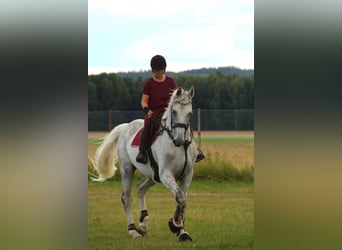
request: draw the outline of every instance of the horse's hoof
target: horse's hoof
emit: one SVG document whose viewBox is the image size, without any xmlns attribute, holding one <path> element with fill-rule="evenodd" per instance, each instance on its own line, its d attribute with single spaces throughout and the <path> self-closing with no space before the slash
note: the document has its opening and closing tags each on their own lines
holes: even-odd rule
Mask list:
<svg viewBox="0 0 342 250">
<path fill-rule="evenodd" d="M 143 226 L 141 226 L 139 225 L 136 229 L 138 233 L 142 235 L 143 237 L 147 232 L 147 228 Z"/>
<path fill-rule="evenodd" d="M 147 232 L 147 226 L 148 216 L 145 216 L 142 221 L 137 228 L 138 233 L 139 233 L 144 236 Z"/>
<path fill-rule="evenodd" d="M 142 233 L 141 235 L 137 230 L 133 229 L 135 230 L 129 230 L 129 235 L 131 235 L 133 239 L 137 238 L 141 238 L 142 237 Z"/>
<path fill-rule="evenodd" d="M 138 226 L 136 230 L 137 230 L 137 232 L 143 236 L 147 233 L 147 229 L 143 227 Z"/>
<path fill-rule="evenodd" d="M 188 233 L 186 232 L 182 232 L 178 237 L 178 241 L 181 242 L 188 241 L 192 241 L 192 239 Z"/>
</svg>

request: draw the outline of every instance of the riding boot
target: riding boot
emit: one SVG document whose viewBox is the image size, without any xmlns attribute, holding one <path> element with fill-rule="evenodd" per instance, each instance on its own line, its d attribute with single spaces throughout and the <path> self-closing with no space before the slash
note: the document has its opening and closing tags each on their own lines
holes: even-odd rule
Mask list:
<svg viewBox="0 0 342 250">
<path fill-rule="evenodd" d="M 198 162 L 204 159 L 205 157 L 202 151 L 198 148 L 197 149 L 198 152 L 197 153 L 196 162 Z"/>
<path fill-rule="evenodd" d="M 136 158 L 136 161 L 141 163 L 146 164 L 147 162 L 147 154 L 146 149 L 148 141 L 148 132 L 146 128 L 147 127 L 144 127 L 141 134 L 139 144 L 139 152 Z"/>
</svg>

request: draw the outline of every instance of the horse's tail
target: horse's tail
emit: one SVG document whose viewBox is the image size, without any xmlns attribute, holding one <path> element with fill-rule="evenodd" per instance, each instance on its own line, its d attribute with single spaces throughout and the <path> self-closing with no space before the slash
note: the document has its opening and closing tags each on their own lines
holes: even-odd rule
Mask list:
<svg viewBox="0 0 342 250">
<path fill-rule="evenodd" d="M 98 172 L 99 176 L 98 178 L 90 178 L 94 181 L 98 181 L 100 182 L 112 177 L 117 169 L 115 165 L 118 159 L 118 152 L 117 145 L 119 137 L 128 124 L 129 123 L 124 123 L 117 126 L 105 137 L 103 142 L 98 148 L 95 153 L 95 160 L 93 163 L 95 170 Z"/>
</svg>

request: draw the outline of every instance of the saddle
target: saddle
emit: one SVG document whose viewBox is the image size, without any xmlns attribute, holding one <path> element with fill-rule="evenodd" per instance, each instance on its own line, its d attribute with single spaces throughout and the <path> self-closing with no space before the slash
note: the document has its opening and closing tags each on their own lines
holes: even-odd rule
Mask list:
<svg viewBox="0 0 342 250">
<path fill-rule="evenodd" d="M 154 174 L 152 177 L 152 178 L 156 183 L 158 182 L 160 183 L 159 171 L 159 167 L 154 158 L 152 152 L 151 146 L 156 139 L 158 135 L 158 129 L 154 129 L 152 132 L 152 134 L 150 142 L 147 146 L 147 150 L 148 156 L 150 160 L 150 165 L 152 169 Z M 133 139 L 131 143 L 131 146 L 139 146 L 140 136 L 142 132 L 143 128 L 141 128 L 136 134 Z"/>
<path fill-rule="evenodd" d="M 131 143 L 131 146 L 139 146 L 140 138 L 143 128 L 141 128 L 136 134 L 133 139 Z M 149 148 L 150 148 L 153 143 L 154 142 L 158 135 L 158 129 L 154 129 L 152 132 L 152 135 L 149 145 L 146 146 Z"/>
</svg>

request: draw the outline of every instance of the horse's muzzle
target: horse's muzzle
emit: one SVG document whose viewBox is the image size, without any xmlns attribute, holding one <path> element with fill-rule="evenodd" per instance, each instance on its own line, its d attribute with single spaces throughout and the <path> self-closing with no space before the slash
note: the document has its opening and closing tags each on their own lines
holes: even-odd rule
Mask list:
<svg viewBox="0 0 342 250">
<path fill-rule="evenodd" d="M 184 141 L 183 140 L 179 140 L 175 139 L 176 140 L 173 140 L 174 145 L 178 147 L 179 147 L 183 145 L 184 145 Z"/>
</svg>

